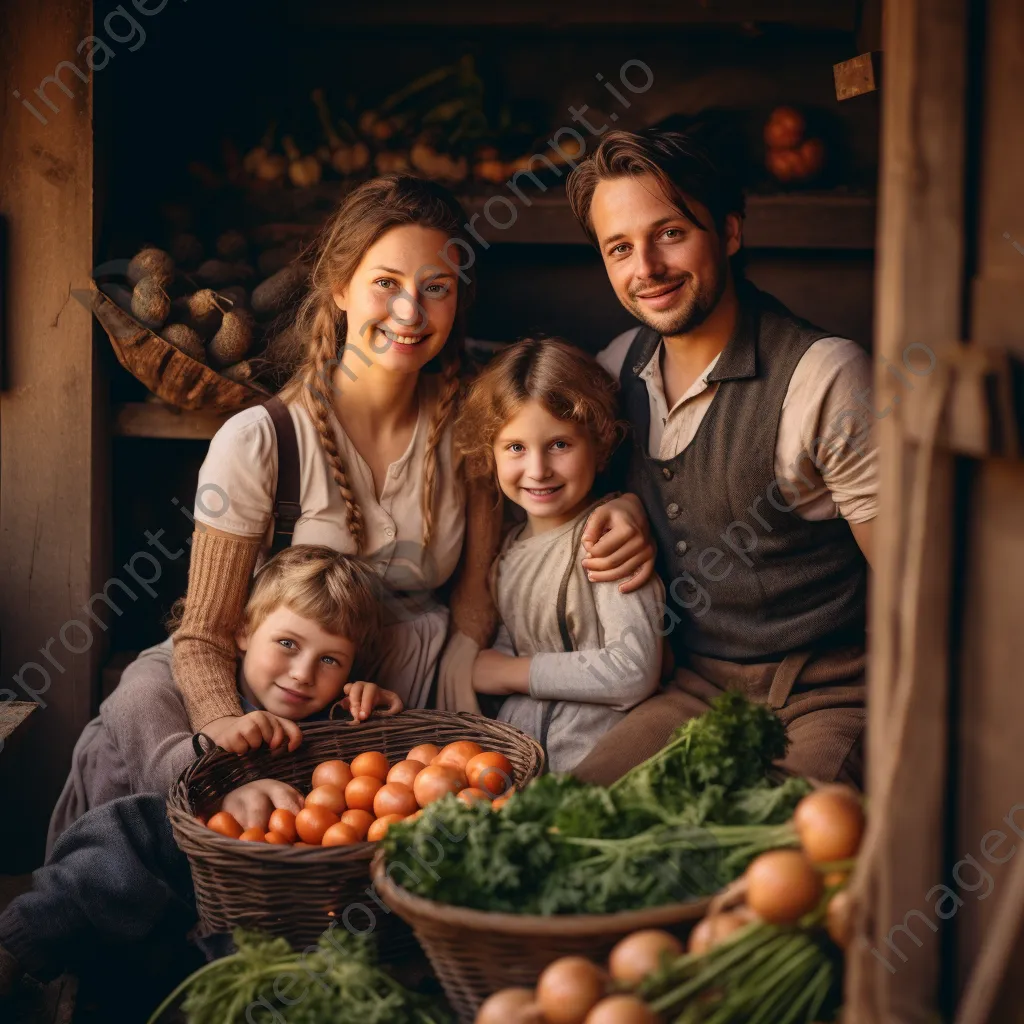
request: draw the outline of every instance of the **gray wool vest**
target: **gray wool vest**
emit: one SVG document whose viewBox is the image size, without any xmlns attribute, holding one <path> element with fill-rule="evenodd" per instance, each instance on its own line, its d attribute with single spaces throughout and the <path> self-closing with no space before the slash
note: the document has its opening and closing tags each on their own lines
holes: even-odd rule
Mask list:
<svg viewBox="0 0 1024 1024">
<path fill-rule="evenodd" d="M 778 425 L 791 377 L 802 356 L 815 341 L 831 335 L 794 316 L 772 297 L 746 285 L 741 291 L 741 310 L 737 328 L 707 380 L 718 383 L 718 390 L 691 443 L 675 457 L 663 461 L 648 455 L 650 411 L 646 382 L 638 376 L 656 352 L 661 337 L 648 327 L 641 328 L 625 359 L 620 377 L 622 403 L 634 433 L 628 483 L 647 508 L 659 550 L 658 568 L 668 588 L 666 627 L 678 661 L 688 652 L 739 662 L 773 661 L 797 650 L 817 650 L 864 643 L 866 582 L 866 564 L 846 520 L 807 521 L 791 510 L 793 497 L 776 482 L 774 465 Z"/>
</svg>

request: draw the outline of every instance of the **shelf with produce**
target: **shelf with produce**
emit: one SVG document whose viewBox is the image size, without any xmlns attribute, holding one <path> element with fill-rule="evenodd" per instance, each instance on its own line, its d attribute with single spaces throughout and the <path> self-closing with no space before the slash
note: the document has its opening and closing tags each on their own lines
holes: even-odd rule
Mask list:
<svg viewBox="0 0 1024 1024">
<path fill-rule="evenodd" d="M 757 193 L 748 197 L 743 244 L 751 249 L 873 250 L 875 241 L 876 200 L 872 194 L 838 191 Z M 518 194 L 509 190 L 469 193 L 459 197 L 472 224 L 487 244 L 533 244 L 584 245 L 588 243 L 573 215 L 563 192 L 551 189 L 550 194 L 522 189 Z M 285 214 L 281 221 L 254 230 L 266 242 L 292 238 L 308 242 L 316 235 L 316 223 L 292 223 L 286 207 L 293 202 L 292 210 L 304 219 L 315 210 L 324 214 L 340 200 L 345 187 L 341 184 L 323 183 L 314 190 L 282 189 L 281 202 L 275 203 L 278 214 Z M 488 202 L 497 196 L 501 200 L 488 206 Z"/>
</svg>

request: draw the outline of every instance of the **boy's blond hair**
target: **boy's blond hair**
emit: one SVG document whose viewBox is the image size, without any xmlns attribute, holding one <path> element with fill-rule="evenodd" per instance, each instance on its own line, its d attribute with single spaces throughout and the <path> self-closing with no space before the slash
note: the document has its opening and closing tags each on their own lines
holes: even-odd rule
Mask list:
<svg viewBox="0 0 1024 1024">
<path fill-rule="evenodd" d="M 326 632 L 349 639 L 356 644 L 358 664 L 364 667 L 372 664 L 378 654 L 383 620 L 380 579 L 369 564 L 359 558 L 342 554 L 329 547 L 320 545 L 291 545 L 268 560 L 256 573 L 240 626 L 241 633 L 252 634 L 277 607 L 285 606 L 295 613 L 316 623 Z"/>
</svg>

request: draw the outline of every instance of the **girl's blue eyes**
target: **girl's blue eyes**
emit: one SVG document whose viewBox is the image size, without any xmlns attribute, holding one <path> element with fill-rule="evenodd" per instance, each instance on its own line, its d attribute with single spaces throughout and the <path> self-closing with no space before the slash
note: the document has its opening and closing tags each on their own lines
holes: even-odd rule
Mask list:
<svg viewBox="0 0 1024 1024">
<path fill-rule="evenodd" d="M 422 290 L 426 293 L 436 296 L 443 296 L 449 293 L 450 287 L 448 284 L 428 284 Z M 398 284 L 393 279 L 383 278 L 373 281 L 375 285 L 381 286 L 383 290 L 393 290 L 390 286 Z"/>
</svg>

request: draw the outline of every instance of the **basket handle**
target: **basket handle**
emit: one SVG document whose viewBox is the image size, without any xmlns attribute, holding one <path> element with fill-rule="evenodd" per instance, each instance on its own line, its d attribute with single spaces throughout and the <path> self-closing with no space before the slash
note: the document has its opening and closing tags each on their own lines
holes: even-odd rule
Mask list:
<svg viewBox="0 0 1024 1024">
<path fill-rule="evenodd" d="M 197 760 L 219 748 L 215 741 L 205 733 L 201 732 L 197 732 L 192 737 L 192 744 Z M 208 746 L 204 750 L 203 739 Z"/>
</svg>

